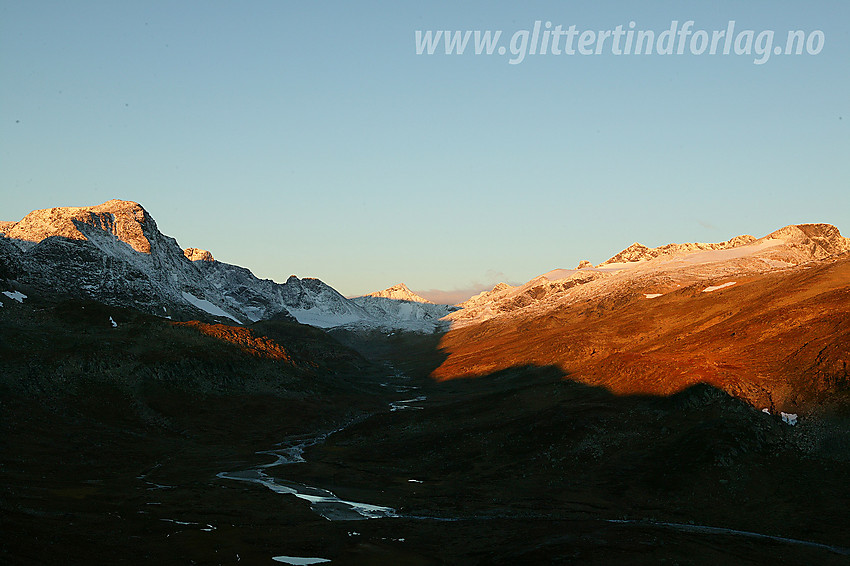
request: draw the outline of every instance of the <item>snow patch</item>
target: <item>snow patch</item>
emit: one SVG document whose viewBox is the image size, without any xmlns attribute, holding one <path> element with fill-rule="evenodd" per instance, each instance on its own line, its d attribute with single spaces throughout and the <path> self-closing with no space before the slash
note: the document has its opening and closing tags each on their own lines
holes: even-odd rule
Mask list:
<svg viewBox="0 0 850 566">
<path fill-rule="evenodd" d="M 663 295 L 662 293 L 645 293 L 644 295 L 646 299 L 653 299 L 659 297 Z"/>
<path fill-rule="evenodd" d="M 780 412 L 780 416 L 782 421 L 789 425 L 794 426 L 798 423 L 798 414 L 790 413 Z M 762 412 L 767 414 L 771 414 L 769 408 L 763 408 Z"/>
<path fill-rule="evenodd" d="M 241 324 L 241 322 L 226 312 L 216 305 L 204 299 L 199 298 L 190 293 L 183 291 L 182 295 L 185 300 L 196 307 L 206 312 L 215 316 L 223 316 L 229 318 L 239 324 Z"/>
<path fill-rule="evenodd" d="M 329 312 L 318 307 L 313 307 L 309 309 L 302 309 L 288 308 L 290 313 L 299 323 L 313 326 L 321 328 L 328 328 L 362 321 L 363 317 L 359 316 L 355 313 L 339 313 Z"/>
<path fill-rule="evenodd" d="M 555 269 L 540 276 L 543 277 L 550 281 L 556 281 L 569 278 L 573 276 L 579 270 L 571 269 Z"/>
<path fill-rule="evenodd" d="M 724 283 L 720 285 L 714 286 L 710 286 L 704 289 L 702 292 L 711 292 L 731 286 L 736 284 L 736 282 L 732 281 L 734 282 L 730 282 Z"/>
<path fill-rule="evenodd" d="M 113 328 L 116 328 L 118 325 L 110 315 L 109 320 Z"/>
<path fill-rule="evenodd" d="M 305 557 L 283 556 L 276 556 L 272 558 L 274 561 L 292 565 L 308 565 L 331 562 L 329 559 L 319 558 Z"/>
<path fill-rule="evenodd" d="M 22 301 L 28 297 L 22 293 L 18 291 L 11 292 L 7 291 L 3 291 L 3 294 L 9 298 L 14 300 L 20 303 L 24 303 Z"/>
</svg>

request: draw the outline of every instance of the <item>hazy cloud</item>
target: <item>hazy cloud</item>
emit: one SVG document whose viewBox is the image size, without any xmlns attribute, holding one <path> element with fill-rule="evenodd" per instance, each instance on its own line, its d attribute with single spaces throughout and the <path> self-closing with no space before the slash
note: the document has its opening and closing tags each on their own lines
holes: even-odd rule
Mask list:
<svg viewBox="0 0 850 566">
<path fill-rule="evenodd" d="M 492 286 L 488 288 L 472 287 L 464 289 L 442 290 L 438 289 L 420 290 L 413 291 L 417 294 L 437 304 L 456 304 L 462 302 L 475 295 L 481 292 L 492 288 Z"/>
<path fill-rule="evenodd" d="M 461 288 L 456 288 L 447 290 L 441 289 L 415 290 L 415 293 L 427 299 L 439 304 L 456 304 L 464 301 L 484 291 L 489 291 L 497 284 L 504 281 L 513 287 L 522 283 L 508 281 L 505 273 L 501 271 L 491 269 L 486 271 L 480 281 L 470 281 L 468 286 Z"/>
</svg>

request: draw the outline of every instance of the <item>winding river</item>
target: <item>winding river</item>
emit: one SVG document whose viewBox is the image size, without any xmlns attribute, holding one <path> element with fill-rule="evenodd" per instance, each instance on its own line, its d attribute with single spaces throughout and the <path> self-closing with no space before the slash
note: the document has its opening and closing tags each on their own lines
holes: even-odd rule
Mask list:
<svg viewBox="0 0 850 566">
<path fill-rule="evenodd" d="M 453 521 L 465 520 L 460 518 L 406 515 L 398 513 L 394 508 L 341 499 L 330 491 L 324 489 L 273 477 L 265 473 L 268 469 L 306 461 L 303 456 L 304 450 L 309 447 L 320 444 L 333 434 L 346 429 L 351 423 L 335 430 L 314 435 L 288 438 L 272 450 L 257 452 L 273 457 L 274 461 L 244 470 L 217 473 L 218 478 L 257 484 L 279 494 L 289 494 L 309 502 L 313 512 L 329 520 L 344 521 L 383 518 L 400 518 L 420 520 Z M 710 526 L 639 520 L 628 520 L 600 519 L 600 522 L 708 535 L 724 535 L 820 549 L 844 556 L 850 556 L 850 548 L 753 532 Z M 428 398 L 422 394 L 412 398 L 390 403 L 390 411 L 421 409 L 418 405 Z M 469 520 L 484 520 L 518 518 L 507 515 L 483 515 L 465 518 Z M 395 388 L 397 392 L 409 392 L 417 387 L 400 385 Z M 325 559 L 297 559 L 325 561 Z M 305 564 L 314 562 L 287 562 Z M 297 557 L 277 557 L 288 559 Z"/>
<path fill-rule="evenodd" d="M 356 520 L 399 516 L 393 508 L 345 500 L 326 490 L 269 476 L 265 471 L 271 468 L 305 461 L 303 455 L 305 448 L 322 443 L 332 433 L 324 433 L 311 437 L 292 438 L 285 441 L 276 449 L 260 452 L 274 457 L 275 461 L 242 471 L 222 472 L 216 475 L 220 478 L 255 483 L 263 486 L 276 493 L 293 495 L 309 502 L 313 511 L 328 520 Z"/>
</svg>

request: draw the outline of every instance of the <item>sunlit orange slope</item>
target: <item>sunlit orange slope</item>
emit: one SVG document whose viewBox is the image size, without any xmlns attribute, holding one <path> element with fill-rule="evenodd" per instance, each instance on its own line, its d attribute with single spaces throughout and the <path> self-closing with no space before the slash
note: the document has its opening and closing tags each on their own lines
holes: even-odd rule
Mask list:
<svg viewBox="0 0 850 566">
<path fill-rule="evenodd" d="M 736 278 L 736 284 L 709 292 L 702 281 L 651 299 L 638 292 L 604 296 L 557 307 L 543 313 L 497 318 L 451 330 L 440 343 L 448 358 L 432 375 L 438 380 L 485 375 L 494 371 L 527 364 L 560 366 L 572 380 L 605 387 L 618 394 L 671 394 L 699 382 L 712 384 L 755 405 L 780 410 L 805 409 L 826 401 L 848 387 L 847 365 L 850 360 L 850 254 L 846 253 L 782 270 Z"/>
</svg>

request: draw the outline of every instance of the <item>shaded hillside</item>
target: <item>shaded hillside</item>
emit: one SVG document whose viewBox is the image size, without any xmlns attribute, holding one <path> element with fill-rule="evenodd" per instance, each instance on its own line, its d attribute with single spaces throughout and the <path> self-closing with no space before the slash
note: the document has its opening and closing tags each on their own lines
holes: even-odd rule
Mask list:
<svg viewBox="0 0 850 566">
<path fill-rule="evenodd" d="M 389 531 L 372 520 L 356 529 L 372 541 L 377 533 L 405 540 L 384 554 L 430 563 L 479 564 L 754 564 L 779 560 L 787 564 L 843 564 L 850 550 L 828 551 L 817 544 L 845 545 L 844 526 L 850 518 L 844 501 L 850 476 L 850 429 L 845 418 L 825 421 L 812 418 L 793 427 L 709 385 L 696 385 L 669 397 L 617 395 L 572 381 L 553 367 L 516 367 L 477 379 L 432 382 L 415 392 L 422 399 L 406 410 L 384 412 L 347 428 L 306 453 L 307 464 L 280 469 L 283 477 L 328 487 L 341 496 L 397 508 L 402 516 Z M 334 563 L 355 563 L 369 555 L 366 548 L 350 543 L 332 555 Z M 694 524 L 761 534 L 748 537 L 734 534 L 686 532 Z M 788 537 L 815 545 L 781 543 L 768 537 Z M 438 517 L 441 521 L 405 521 L 405 517 Z M 664 527 L 664 523 L 679 525 L 682 531 Z"/>
<path fill-rule="evenodd" d="M 312 391 L 329 390 L 340 387 L 335 376 L 374 372 L 366 360 L 317 329 L 283 319 L 264 321 L 250 327 L 195 322 L 178 323 L 129 309 L 104 305 L 91 301 L 52 301 L 29 297 L 20 302 L 6 300 L 0 312 L 0 352 L 3 372 L 0 385 L 12 392 L 57 394 L 84 387 L 86 383 L 99 382 L 131 389 L 154 383 L 166 384 L 199 392 L 234 389 L 242 392 L 253 390 L 290 395 L 303 395 Z"/>
</svg>

